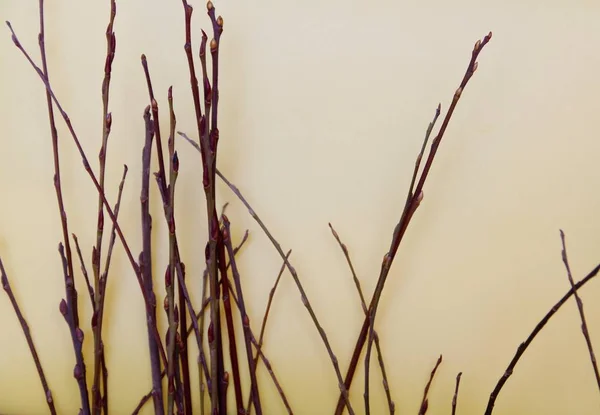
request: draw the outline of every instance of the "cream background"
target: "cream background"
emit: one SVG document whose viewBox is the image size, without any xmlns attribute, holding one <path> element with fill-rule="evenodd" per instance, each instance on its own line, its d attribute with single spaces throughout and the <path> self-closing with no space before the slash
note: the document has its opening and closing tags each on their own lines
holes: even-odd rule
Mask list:
<svg viewBox="0 0 600 415">
<path fill-rule="evenodd" d="M 494 37 L 479 59 L 479 69 L 463 95 L 425 189 L 425 199 L 409 229 L 386 288 L 378 322 L 398 413 L 416 413 L 431 368 L 440 352 L 445 357 L 430 394 L 430 415 L 449 413 L 456 372 L 463 371 L 458 413 L 482 413 L 490 392 L 518 346 L 541 317 L 569 288 L 560 256 L 559 227 L 565 229 L 574 276 L 581 279 L 599 260 L 600 236 L 597 116 L 600 91 L 600 5 L 591 1 L 392 1 L 354 2 L 327 0 L 313 2 L 311 1 L 215 2 L 226 23 L 222 41 L 220 169 L 237 184 L 285 248 L 294 248 L 292 259 L 345 371 L 363 317 L 344 259 L 326 225 L 331 220 L 350 249 L 365 291 L 371 292 L 401 206 L 423 134 L 439 100 L 445 111 L 467 65 L 473 43 L 492 29 Z M 0 122 L 2 134 L 0 157 L 0 252 L 36 340 L 60 413 L 76 413 L 78 394 L 72 375 L 72 347 L 57 305 L 64 294 L 57 245 L 61 236 L 52 179 L 51 148 L 42 83 L 13 45 L 7 29 L 0 38 Z M 166 89 L 173 84 L 179 129 L 194 134 L 193 115 L 183 43 L 183 13 L 180 1 L 119 0 L 116 24 L 117 46 L 110 107 L 114 121 L 109 147 L 108 196 L 114 201 L 123 163 L 130 166 L 120 221 L 135 252 L 139 252 L 139 177 L 143 131 L 142 112 L 148 100 L 139 57 L 146 53 L 167 132 Z M 567 304 L 531 346 L 497 402 L 495 414 L 598 414 L 600 400 L 581 333 L 575 303 Z M 52 83 L 95 165 L 101 135 L 101 86 L 109 1 L 80 2 L 63 0 L 47 3 L 47 44 Z M 265 348 L 298 414 L 330 413 L 337 397 L 336 381 L 324 348 L 287 272 L 274 302 Z M 129 413 L 150 385 L 142 299 L 121 247 L 117 246 L 111 270 L 106 334 L 112 413 Z M 46 411 L 38 378 L 21 332 L 5 294 L 0 295 L 0 414 L 38 414 Z M 249 227 L 252 240 L 240 255 L 253 322 L 257 325 L 281 260 L 235 197 L 221 186 L 218 200 L 233 202 L 228 211 L 238 238 Z M 188 144 L 178 141 L 181 167 L 177 199 L 180 245 L 190 273 L 200 273 L 206 232 L 198 156 Z M 96 193 L 60 121 L 62 167 L 70 230 L 78 234 L 88 262 L 95 232 Z M 0 18 L 11 20 L 23 44 L 37 58 L 37 1 L 1 0 Z M 600 351 L 600 284 L 592 281 L 582 293 L 594 342 Z M 155 269 L 160 276 L 166 262 L 165 227 L 155 204 Z M 203 2 L 193 1 L 196 51 L 200 27 L 209 28 Z M 385 413 L 379 371 L 373 369 L 374 413 Z M 283 413 L 262 365 L 260 375 L 269 391 L 268 413 Z M 353 404 L 362 413 L 362 370 L 352 389 Z M 82 320 L 89 323 L 90 310 L 78 275 Z M 87 329 L 86 352 L 90 352 L 91 332 Z"/>
</svg>

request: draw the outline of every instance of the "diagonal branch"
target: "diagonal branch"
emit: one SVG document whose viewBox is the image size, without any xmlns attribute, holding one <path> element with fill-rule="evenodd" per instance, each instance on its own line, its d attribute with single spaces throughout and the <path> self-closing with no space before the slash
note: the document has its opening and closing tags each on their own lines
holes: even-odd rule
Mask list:
<svg viewBox="0 0 600 415">
<path fill-rule="evenodd" d="M 584 311 L 583 303 L 575 288 L 575 284 L 572 275 L 567 255 L 565 237 L 564 231 L 560 230 L 562 249 L 561 256 L 567 272 L 568 279 L 574 294 L 581 320 L 581 329 L 586 342 L 595 376 L 598 387 L 600 390 L 600 375 L 588 328 Z"/>
<path fill-rule="evenodd" d="M 562 306 L 566 301 L 592 279 L 600 272 L 600 263 L 579 282 L 572 287 L 547 313 L 538 323 L 524 342 L 519 345 L 516 352 L 504 373 L 498 381 L 490 395 L 487 407 L 484 415 L 492 415 L 497 398 L 503 387 L 508 379 L 513 373 L 514 369 L 522 356 L 532 342 L 553 316 Z"/>
<path fill-rule="evenodd" d="M 428 409 L 428 393 L 437 370 L 442 361 L 442 355 L 440 355 L 431 373 L 428 381 L 425 388 L 421 404 L 419 411 L 419 415 L 425 415 Z"/>
<path fill-rule="evenodd" d="M 363 311 L 366 315 L 368 311 L 361 285 L 354 268 L 346 245 L 341 240 L 338 234 L 330 222 L 329 224 L 330 229 L 345 257 L 351 272 L 360 300 Z M 386 370 L 378 334 L 374 330 L 374 340 L 376 347 L 379 365 L 382 373 L 382 381 L 387 401 L 390 414 L 395 414 L 395 404 L 392 399 Z M 369 397 L 368 388 L 365 392 L 365 396 Z M 367 387 L 368 383 L 365 383 L 365 387 Z"/>
<path fill-rule="evenodd" d="M 398 249 L 412 218 L 423 198 L 423 188 L 431 168 L 440 144 L 464 89 L 477 69 L 477 59 L 480 53 L 492 37 L 491 31 L 487 36 L 475 43 L 468 66 L 459 87 L 455 92 L 452 101 L 443 121 L 439 131 L 431 143 L 430 150 L 419 179 L 416 179 L 422 156 L 422 152 L 417 159 L 408 198 L 399 222 L 394 230 L 392 240 L 389 251 L 384 255 L 376 287 L 369 306 L 369 312 L 364 321 L 355 346 L 345 379 L 343 390 L 349 391 L 362 350 L 369 334 L 369 339 L 365 361 L 369 361 L 374 337 L 373 332 L 375 319 L 378 307 L 387 278 Z M 341 415 L 344 409 L 344 396 L 340 394 L 334 414 Z M 433 126 L 429 126 L 428 133 L 430 133 Z M 365 383 L 369 381 L 367 372 Z M 437 110 L 434 122 L 438 115 Z"/>
<path fill-rule="evenodd" d="M 45 399 L 48 405 L 51 415 L 57 415 L 52 394 L 47 381 L 34 343 L 31 334 L 29 326 L 21 311 L 19 306 L 13 293 L 3 264 L 0 257 L 0 269 L 2 286 L 9 298 L 20 324 L 30 350 L 45 394 Z"/>
</svg>

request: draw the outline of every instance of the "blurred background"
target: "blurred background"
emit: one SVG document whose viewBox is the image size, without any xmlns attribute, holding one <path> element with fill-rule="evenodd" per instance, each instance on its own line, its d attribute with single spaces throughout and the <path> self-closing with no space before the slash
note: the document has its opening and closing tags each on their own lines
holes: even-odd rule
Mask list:
<svg viewBox="0 0 600 415">
<path fill-rule="evenodd" d="M 439 353 L 445 357 L 430 392 L 429 415 L 449 414 L 456 373 L 463 371 L 458 409 L 461 414 L 483 413 L 490 393 L 518 347 L 541 318 L 570 287 L 560 255 L 559 229 L 564 229 L 576 281 L 600 262 L 600 178 L 597 167 L 600 139 L 596 130 L 600 91 L 600 5 L 591 1 L 503 1 L 301 1 L 215 2 L 217 13 L 225 19 L 221 46 L 219 167 L 240 189 L 285 249 L 294 249 L 291 258 L 345 372 L 364 316 L 347 264 L 326 223 L 332 223 L 348 247 L 366 294 L 369 299 L 404 203 L 416 155 L 438 102 L 445 112 L 469 62 L 473 45 L 491 30 L 494 37 L 479 57 L 479 68 L 461 98 L 425 188 L 425 196 L 404 239 L 384 292 L 377 322 L 397 413 L 417 413 L 426 381 Z M 43 84 L 4 31 L 0 39 L 0 195 L 0 253 L 39 350 L 60 414 L 75 413 L 79 407 L 77 385 L 72 376 L 74 360 L 68 329 L 57 307 L 65 292 L 57 247 L 62 235 L 53 183 L 52 152 Z M 149 101 L 139 55 L 146 53 L 162 117 L 163 138 L 168 134 L 167 88 L 172 84 L 178 129 L 196 137 L 184 41 L 184 16 L 181 1 L 118 0 L 115 27 L 117 41 L 110 100 L 113 123 L 108 148 L 107 195 L 113 204 L 124 163 L 130 167 L 119 220 L 135 254 L 141 250 L 139 193 L 144 127 L 142 113 Z M 46 4 L 46 40 L 51 81 L 96 170 L 102 130 L 101 89 L 110 1 L 60 0 Z M 497 401 L 495 414 L 597 414 L 600 401 L 574 301 L 564 306 L 530 347 Z M 275 298 L 264 348 L 297 414 L 331 414 L 339 391 L 329 358 L 287 271 Z M 109 372 L 112 413 L 130 413 L 151 386 L 143 297 L 119 242 L 111 266 L 104 334 Z M 0 295 L 0 412 L 4 414 L 38 414 L 46 411 L 43 393 L 28 348 L 6 295 Z M 178 237 L 192 292 L 198 301 L 207 230 L 199 154 L 181 138 L 177 143 L 181 166 L 177 187 Z M 223 185 L 218 186 L 219 204 L 227 203 L 236 243 L 248 228 L 251 239 L 238 256 L 252 324 L 257 328 L 282 260 L 236 197 Z M 63 122 L 58 121 L 63 183 L 70 230 L 78 235 L 88 267 L 96 234 L 97 195 Z M 38 63 L 38 1 L 0 1 L 0 19 L 11 21 L 21 41 Z M 168 261 L 167 233 L 158 194 L 153 185 L 154 263 L 159 299 L 163 297 L 162 271 Z M 582 290 L 593 342 L 600 347 L 600 283 L 592 282 Z M 80 272 L 77 278 L 89 369 L 92 357 L 91 313 Z M 267 413 L 283 413 L 283 407 L 262 364 L 259 370 Z M 198 52 L 200 28 L 211 29 L 204 3 L 193 0 L 194 54 Z M 374 359 L 372 381 L 374 414 L 387 411 L 378 368 Z M 359 414 L 363 411 L 362 363 L 350 394 Z M 167 328 L 160 308 L 161 329 Z M 196 357 L 192 338 L 190 360 Z"/>
</svg>

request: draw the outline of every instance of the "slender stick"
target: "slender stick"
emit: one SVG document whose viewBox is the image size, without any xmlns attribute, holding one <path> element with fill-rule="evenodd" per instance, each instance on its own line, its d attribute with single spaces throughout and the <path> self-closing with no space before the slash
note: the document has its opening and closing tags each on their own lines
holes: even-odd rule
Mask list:
<svg viewBox="0 0 600 415">
<path fill-rule="evenodd" d="M 75 287 L 73 278 L 68 275 L 68 261 L 65 254 L 64 245 L 60 242 L 58 248 L 59 254 L 61 258 L 67 300 L 62 299 L 59 305 L 59 309 L 65 320 L 72 334 L 72 340 L 76 362 L 73 372 L 73 375 L 78 384 L 83 407 L 79 411 L 85 414 L 86 403 L 89 412 L 89 404 L 87 386 L 85 375 L 86 374 L 83 353 L 83 347 L 84 333 L 78 325 L 77 304 L 78 295 Z"/>
<path fill-rule="evenodd" d="M 293 415 L 293 412 L 285 394 L 273 370 L 272 366 L 269 361 L 264 354 L 254 336 L 252 334 L 252 343 L 257 351 L 257 355 L 260 357 L 268 371 L 283 403 L 289 415 Z"/>
<path fill-rule="evenodd" d="M 477 61 L 480 52 L 493 36 L 491 32 L 481 40 L 478 40 L 474 46 L 469 64 L 459 87 L 454 94 L 452 102 L 437 134 L 431 144 L 430 150 L 422 172 L 417 181 L 416 177 L 422 155 L 417 158 L 415 172 L 410 190 L 401 218 L 393 233 L 390 249 L 384 256 L 375 290 L 369 306 L 369 312 L 364 321 L 353 352 L 344 383 L 344 390 L 349 391 L 362 350 L 367 339 L 367 334 L 371 331 L 367 348 L 366 361 L 370 360 L 375 318 L 381 296 L 392 264 L 407 228 L 415 212 L 423 199 L 423 188 L 427 178 L 436 154 L 445 132 L 464 89 L 475 72 L 478 66 Z M 341 415 L 344 409 L 344 395 L 340 394 L 334 415 Z M 369 382 L 367 377 L 364 382 Z"/>
<path fill-rule="evenodd" d="M 147 106 L 144 112 L 145 129 L 146 133 L 145 142 L 142 159 L 142 187 L 140 199 L 141 203 L 142 231 L 142 236 L 143 250 L 140 256 L 140 266 L 144 281 L 144 287 L 146 294 L 153 298 L 154 296 L 152 273 L 152 260 L 151 235 L 152 221 L 149 210 L 149 189 L 150 169 L 152 146 L 152 142 L 155 132 L 153 123 L 150 117 L 150 106 Z M 157 343 L 153 335 L 153 324 L 156 320 L 156 307 L 155 304 L 148 310 L 149 315 L 147 323 L 148 327 L 148 341 L 153 389 L 153 400 L 155 413 L 160 415 L 164 414 L 163 392 L 161 378 L 161 368 Z M 167 366 L 170 359 L 173 356 L 167 356 Z"/>
<path fill-rule="evenodd" d="M 302 286 L 295 268 L 291 264 L 284 253 L 280 245 L 272 235 L 264 223 L 258 216 L 236 186 L 231 183 L 217 168 L 216 174 L 232 191 L 246 207 L 253 218 L 259 225 L 276 249 L 284 261 L 290 272 L 301 294 L 301 298 L 304 305 L 307 309 L 324 343 L 335 371 L 338 376 L 339 385 L 343 393 L 344 389 L 345 391 L 337 359 L 330 345 L 329 341 L 325 332 L 318 320 Z M 178 132 L 178 134 L 191 144 L 198 150 L 201 150 L 184 132 Z M 344 402 L 348 408 L 350 414 L 354 414 L 347 396 Z"/>
<path fill-rule="evenodd" d="M 319 321 L 309 301 L 296 271 L 287 258 L 280 245 L 254 210 L 235 185 L 234 185 L 216 168 L 216 174 L 230 189 L 246 207 L 252 217 L 259 225 L 271 242 L 284 261 L 294 280 L 301 294 L 301 300 L 309 313 L 313 322 L 317 329 L 328 353 L 338 380 L 338 384 L 344 398 L 343 404 L 347 407 L 350 414 L 354 414 L 348 396 L 339 367 L 338 361 L 332 349 L 326 334 Z M 186 141 L 194 143 L 184 132 L 178 132 Z M 199 147 L 193 146 L 197 149 Z"/>
<path fill-rule="evenodd" d="M 267 322 L 275 293 L 286 267 L 284 262 L 281 267 L 278 274 L 274 284 L 270 291 L 268 300 L 266 308 L 263 317 L 257 345 L 258 350 L 256 355 L 254 358 L 254 372 L 256 372 L 257 367 L 260 354 L 259 352 L 263 345 L 263 341 Z M 246 413 L 250 413 L 253 402 L 252 395 L 249 395 L 246 407 Z M 291 254 L 292 250 L 289 250 L 286 255 L 287 260 Z"/>
<path fill-rule="evenodd" d="M 109 20 L 106 31 L 107 50 L 104 68 L 104 77 L 101 88 L 103 105 L 102 120 L 102 140 L 99 155 L 99 185 L 104 191 L 105 187 L 106 156 L 108 142 L 112 121 L 112 115 L 108 111 L 112 63 L 114 59 L 116 46 L 116 38 L 113 29 L 114 21 L 116 14 L 116 0 L 111 0 Z M 100 267 L 104 222 L 104 212 L 102 198 L 98 195 L 98 211 L 96 244 L 92 252 L 92 267 L 94 278 L 94 286 L 95 298 L 93 304 L 94 313 L 97 317 L 100 312 L 99 308 L 103 301 L 100 286 L 101 282 Z M 101 404 L 103 392 L 100 383 L 102 372 L 102 337 L 102 326 L 98 324 L 93 327 L 94 347 L 94 366 L 92 390 L 92 409 L 95 415 L 100 415 L 102 408 Z"/>
<path fill-rule="evenodd" d="M 178 279 L 178 301 L 180 305 L 179 312 L 179 330 L 181 338 L 181 347 L 179 351 L 179 356 L 181 363 L 181 372 L 183 387 L 183 394 L 185 409 L 185 413 L 192 413 L 192 402 L 188 350 L 187 344 L 188 336 L 186 329 L 187 325 L 186 308 L 185 304 L 191 305 L 191 301 L 186 301 L 185 273 L 181 272 L 181 279 Z M 170 125 L 168 141 L 170 183 L 170 187 L 174 188 L 175 178 L 178 173 L 179 167 L 179 161 L 175 148 L 175 139 L 176 119 L 173 104 L 172 85 L 168 90 L 168 97 L 170 121 Z M 169 205 L 170 207 L 169 216 L 173 225 L 172 240 L 173 257 L 170 262 L 174 266 L 181 263 L 179 253 L 175 228 L 174 204 L 175 198 L 173 193 L 170 198 Z M 182 266 L 177 266 L 175 271 L 179 272 Z M 188 309 L 194 315 L 193 309 Z M 196 340 L 200 340 L 199 334 Z M 198 353 L 202 353 L 201 348 Z M 197 369 L 200 370 L 200 364 Z"/>
<path fill-rule="evenodd" d="M 589 333 L 588 327 L 584 311 L 584 305 L 575 287 L 575 283 L 573 279 L 567 255 L 565 236 L 564 232 L 560 230 L 562 249 L 561 256 L 566 269 L 568 278 L 570 285 L 574 292 L 574 296 L 576 301 L 581 321 L 581 328 L 588 350 L 597 385 L 600 391 L 600 375 L 593 347 Z"/>
<path fill-rule="evenodd" d="M 91 285 L 88 274 L 79 244 L 77 236 L 73 233 L 72 235 L 81 265 L 81 269 L 85 279 L 90 297 L 91 305 L 95 311 L 92 317 L 92 327 L 95 333 L 97 329 L 101 337 L 101 329 L 102 325 L 106 284 L 113 248 L 116 241 L 115 229 L 113 224 L 110 238 L 108 252 L 105 264 L 105 269 L 99 280 L 99 291 L 98 296 L 101 302 L 96 307 L 94 290 Z M 105 414 L 108 414 L 107 384 L 107 377 L 108 377 L 105 360 L 104 347 L 102 340 L 100 339 L 99 347 L 93 352 L 102 366 L 98 372 L 102 374 L 102 385 L 103 391 L 97 399 L 96 405 L 103 409 Z M 124 184 L 128 170 L 125 164 L 121 181 L 118 190 L 117 201 L 114 208 L 115 216 L 118 217 Z M 93 386 L 92 391 L 102 391 L 98 382 L 95 389 Z M 94 256 L 97 251 L 93 249 Z M 95 411 L 97 406 L 93 406 Z"/>
<path fill-rule="evenodd" d="M 168 393 L 167 414 L 173 415 L 175 399 L 175 336 L 176 332 L 175 317 L 175 304 L 174 293 L 175 289 L 172 281 L 175 274 L 175 265 L 178 260 L 176 257 L 175 246 L 174 205 L 173 204 L 176 175 L 172 171 L 172 159 L 170 162 L 170 185 L 168 189 L 166 186 L 166 178 L 160 126 L 158 105 L 155 99 L 147 62 L 146 56 L 142 54 L 141 61 L 146 78 L 152 112 L 152 120 L 155 138 L 157 156 L 159 164 L 159 170 L 156 176 L 160 193 L 162 198 L 163 206 L 169 230 L 169 265 L 167 273 L 166 282 L 167 299 L 165 305 L 167 312 L 169 325 L 167 337 L 167 353 Z M 172 95 L 170 95 L 170 106 L 172 109 Z M 168 92 L 172 93 L 171 88 Z"/>
<path fill-rule="evenodd" d="M 85 263 L 82 254 L 78 239 L 75 233 L 72 233 L 72 237 L 74 241 L 78 258 L 80 262 L 80 267 L 86 283 L 92 306 L 94 306 L 94 290 L 91 284 Z"/>
<path fill-rule="evenodd" d="M 156 144 L 159 166 L 159 172 L 155 175 L 162 200 L 164 213 L 170 236 L 170 262 L 172 270 L 171 276 L 178 272 L 178 286 L 179 302 L 182 306 L 179 310 L 179 319 L 181 330 L 184 336 L 183 345 L 187 345 L 187 336 L 184 330 L 186 326 L 186 303 L 189 312 L 193 317 L 194 313 L 188 296 L 186 300 L 187 290 L 185 286 L 185 278 L 178 264 L 181 262 L 177 239 L 174 211 L 174 197 L 171 193 L 175 185 L 171 181 L 177 178 L 173 170 L 175 166 L 178 170 L 179 164 L 174 144 L 174 135 L 176 123 L 176 119 L 173 107 L 173 98 L 172 87 L 169 87 L 168 95 L 170 122 L 170 132 L 168 140 L 169 162 L 169 187 L 167 185 L 160 130 L 158 106 L 154 96 L 153 88 L 146 56 L 142 54 L 141 61 L 146 80 L 156 133 Z M 178 352 L 182 363 L 182 368 L 185 405 L 187 412 L 191 412 L 192 404 L 189 370 L 188 351 L 186 347 Z M 201 348 L 199 353 L 204 354 Z"/>
<path fill-rule="evenodd" d="M 219 17 L 220 24 L 217 23 L 212 2 L 207 3 L 208 14 L 213 23 L 214 37 L 210 45 L 213 61 L 213 83 L 212 92 L 207 82 L 204 87 L 206 105 L 215 105 L 214 114 L 212 118 L 202 116 L 197 78 L 195 74 L 193 56 L 191 50 L 191 17 L 193 9 L 186 0 L 182 0 L 185 12 L 185 32 L 186 40 L 184 48 L 187 56 L 190 75 L 190 81 L 196 114 L 196 119 L 200 141 L 203 171 L 203 183 L 206 199 L 206 208 L 208 220 L 209 239 L 205 253 L 207 265 L 209 269 L 209 283 L 211 295 L 211 323 L 209 327 L 209 344 L 211 359 L 211 376 L 213 380 L 211 387 L 212 412 L 223 415 L 226 413 L 226 398 L 221 388 L 221 381 L 224 375 L 222 342 L 221 337 L 218 277 L 217 273 L 218 265 L 218 250 L 224 250 L 218 244 L 220 231 L 215 206 L 215 173 L 219 132 L 217 124 L 216 109 L 218 98 L 218 52 L 223 19 Z"/>
<path fill-rule="evenodd" d="M 341 240 L 337 232 L 330 222 L 329 225 L 330 229 L 345 257 L 351 272 L 360 300 L 363 311 L 366 315 L 368 311 L 361 285 L 352 262 L 346 245 Z M 393 415 L 395 412 L 395 404 L 392 399 L 386 370 L 378 334 L 374 330 L 374 340 L 376 347 L 379 365 L 382 373 L 382 381 L 388 405 L 389 412 Z M 368 396 L 368 390 L 365 391 L 365 396 Z"/>
<path fill-rule="evenodd" d="M 230 288 L 229 279 L 227 274 L 226 261 L 224 255 L 224 251 L 220 250 L 218 261 L 221 277 L 220 281 L 222 285 L 223 293 L 222 299 L 224 308 L 229 345 L 229 353 L 232 371 L 236 406 L 236 412 L 243 414 L 244 410 L 238 359 L 237 352 L 238 352 L 230 297 Z M 226 243 L 228 236 L 223 229 L 220 234 L 223 239 L 219 241 L 220 245 Z M 230 259 L 233 266 L 235 265 L 234 259 Z M 238 295 L 242 294 L 238 290 Z M 226 218 L 224 223 L 227 223 Z"/>
<path fill-rule="evenodd" d="M 64 205 L 61 182 L 58 140 L 58 135 L 55 123 L 54 111 L 51 96 L 47 90 L 46 97 L 48 114 L 52 139 L 53 154 L 54 162 L 54 183 L 61 222 L 63 240 L 66 264 L 65 278 L 67 302 L 66 304 L 66 311 L 69 315 L 67 321 L 69 325 L 71 337 L 76 359 L 76 363 L 75 372 L 80 376 L 77 380 L 79 387 L 82 410 L 84 415 L 88 415 L 90 412 L 89 397 L 87 387 L 85 363 L 81 351 L 81 345 L 78 338 L 79 322 L 77 307 L 77 295 L 74 286 L 74 282 L 73 261 L 71 251 L 66 211 Z M 38 40 L 42 64 L 42 69 L 38 69 L 40 75 L 49 80 L 49 74 L 46 55 L 45 44 L 44 1 L 39 0 L 39 13 L 40 31 L 38 36 Z"/>
<path fill-rule="evenodd" d="M 22 53 L 40 78 L 60 113 L 78 150 L 81 157 L 83 166 L 93 183 L 96 189 L 102 196 L 104 206 L 112 222 L 134 272 L 143 297 L 147 313 L 155 302 L 155 299 L 150 297 L 146 292 L 141 271 L 139 266 L 133 256 L 123 232 L 111 207 L 102 188 L 100 186 L 97 178 L 90 166 L 89 161 L 67 113 L 65 111 L 53 91 L 48 79 L 37 65 L 33 61 L 31 57 L 23 47 L 15 33 L 9 21 L 5 22 L 12 34 L 12 40 L 15 45 Z M 153 324 L 154 337 L 159 345 L 159 349 L 162 361 L 166 363 L 166 356 L 154 319 Z"/>
<path fill-rule="evenodd" d="M 458 396 L 460 381 L 462 376 L 462 372 L 459 372 L 456 378 L 456 383 L 455 390 L 452 401 L 452 410 L 451 415 L 456 415 L 456 409 L 458 400 Z"/>
<path fill-rule="evenodd" d="M 251 381 L 250 388 L 250 395 L 253 401 L 255 409 L 257 415 L 262 415 L 262 407 L 259 394 L 255 363 L 253 356 L 251 342 L 250 320 L 246 310 L 239 271 L 235 259 L 233 248 L 230 237 L 231 233 L 229 219 L 223 214 L 224 229 L 222 233 L 223 237 L 223 241 L 227 249 L 233 277 L 239 301 L 240 314 L 244 335 L 247 359 Z M 243 403 L 240 396 L 240 406 L 238 413 L 244 413 Z M 223 282 L 227 284 L 227 275 L 225 275 Z M 228 289 L 224 286 L 224 290 Z"/>
<path fill-rule="evenodd" d="M 525 341 L 518 346 L 516 352 L 505 371 L 495 386 L 491 394 L 486 408 L 485 415 L 492 415 L 497 398 L 507 380 L 513 373 L 514 369 L 522 356 L 532 342 L 553 316 L 571 296 L 579 290 L 589 281 L 597 275 L 600 270 L 600 264 L 599 264 L 579 282 L 572 287 L 547 313 L 538 323 Z"/>
<path fill-rule="evenodd" d="M 44 391 L 46 403 L 47 403 L 50 413 L 53 415 L 57 414 L 54 404 L 54 400 L 46 378 L 34 343 L 31 334 L 29 326 L 20 309 L 20 308 L 11 288 L 8 277 L 1 259 L 0 257 L 0 270 L 2 287 L 7 294 L 12 305 L 26 339 L 29 349 L 31 353 Z"/>
<path fill-rule="evenodd" d="M 116 230 L 114 222 L 111 229 L 104 270 L 100 277 L 100 282 L 99 286 L 100 290 L 100 302 L 97 310 L 92 318 L 92 327 L 96 326 L 100 327 L 99 332 L 101 338 L 102 328 L 104 313 L 104 307 L 106 296 L 106 289 L 112 254 L 116 240 Z M 101 399 L 104 415 L 108 415 L 108 382 L 107 384 L 108 374 L 105 359 L 105 354 L 104 343 L 101 339 L 99 348 L 102 379 L 102 387 L 103 393 Z M 128 171 L 127 165 L 124 165 L 122 177 L 118 188 L 117 201 L 114 208 L 115 219 L 118 219 L 123 190 Z"/>
<path fill-rule="evenodd" d="M 338 361 L 332 349 L 325 331 L 320 324 L 312 306 L 300 281 L 298 274 L 287 258 L 280 245 L 270 232 L 264 223 L 259 217 L 243 196 L 237 187 L 232 184 L 221 172 L 217 170 L 217 174 L 227 185 L 246 207 L 253 218 L 259 225 L 263 231 L 267 236 L 284 261 L 294 280 L 301 295 L 301 299 L 303 304 L 309 313 L 314 324 L 318 331 L 328 353 L 336 374 L 339 386 L 341 391 L 344 396 L 344 402 L 350 414 L 355 414 L 349 401 L 347 391 L 344 387 L 343 379 L 339 367 Z"/>
<path fill-rule="evenodd" d="M 419 415 L 425 415 L 428 409 L 428 393 L 435 375 L 438 368 L 442 361 L 442 355 L 440 355 L 430 375 L 430 377 L 425 387 L 423 396 L 422 401 L 419 412 Z"/>
</svg>

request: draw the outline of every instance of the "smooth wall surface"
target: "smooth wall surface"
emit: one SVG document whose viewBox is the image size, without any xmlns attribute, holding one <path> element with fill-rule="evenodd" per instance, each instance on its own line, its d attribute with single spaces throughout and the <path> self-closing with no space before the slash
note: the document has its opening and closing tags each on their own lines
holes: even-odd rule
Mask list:
<svg viewBox="0 0 600 415">
<path fill-rule="evenodd" d="M 387 284 L 377 322 L 398 413 L 417 413 L 425 384 L 439 353 L 445 357 L 431 390 L 429 415 L 449 414 L 456 373 L 463 371 L 458 413 L 482 413 L 490 393 L 520 343 L 569 286 L 560 255 L 559 227 L 565 230 L 574 277 L 579 280 L 600 261 L 600 208 L 597 117 L 600 106 L 600 5 L 591 1 L 345 1 L 340 0 L 236 2 L 214 1 L 225 22 L 221 53 L 220 170 L 238 185 L 290 256 L 345 371 L 362 321 L 362 311 L 347 265 L 326 224 L 331 221 L 347 245 L 364 288 L 369 298 L 401 210 L 422 137 L 439 101 L 445 112 L 467 66 L 474 42 L 492 30 L 493 38 L 480 57 L 478 70 L 463 94 L 425 188 L 425 197 L 408 231 Z M 52 154 L 43 85 L 4 31 L 0 33 L 0 253 L 30 325 L 61 414 L 77 413 L 79 395 L 72 374 L 74 360 L 67 327 L 57 307 L 64 293 L 58 247 L 61 231 L 52 178 Z M 135 253 L 141 249 L 139 200 L 144 107 L 149 103 L 139 55 L 146 53 L 167 134 L 167 88 L 173 84 L 178 128 L 194 136 L 194 119 L 185 52 L 181 1 L 120 0 L 115 26 L 117 43 L 110 106 L 114 118 L 108 153 L 107 196 L 114 202 L 123 164 L 130 166 L 120 221 Z M 597 414 L 600 401 L 574 301 L 565 305 L 528 350 L 498 400 L 495 414 Z M 47 1 L 47 46 L 52 85 L 69 114 L 95 169 L 101 136 L 101 94 L 109 2 Z M 287 272 L 276 295 L 264 347 L 297 414 L 331 414 L 338 390 L 331 362 Z M 117 243 L 109 284 L 105 331 L 112 413 L 129 414 L 151 386 L 142 298 L 121 246 Z M 4 293 L 0 297 L 0 414 L 44 414 L 44 397 L 20 328 Z M 199 155 L 186 142 L 177 141 L 181 164 L 177 201 L 180 244 L 195 298 L 199 298 L 206 230 Z M 223 186 L 218 189 L 219 203 L 229 202 L 235 241 L 249 228 L 250 240 L 239 257 L 253 325 L 257 327 L 281 262 L 275 250 L 232 193 Z M 88 266 L 95 233 L 97 195 L 63 123 L 59 123 L 61 158 L 70 230 L 78 235 Z M 5 0 L 0 2 L 0 20 L 10 20 L 25 46 L 39 62 L 37 1 Z M 158 194 L 153 187 L 155 275 L 162 275 L 168 253 Z M 600 348 L 600 283 L 592 282 L 582 291 L 593 341 Z M 81 274 L 77 273 L 88 369 L 92 361 L 90 310 Z M 210 29 L 203 2 L 194 1 L 194 51 L 199 46 L 200 28 Z M 269 394 L 265 399 L 269 414 L 284 413 L 263 366 L 258 374 Z M 373 413 L 386 413 L 379 371 L 373 362 Z M 363 412 L 362 364 L 350 395 L 359 414 Z"/>
</svg>

